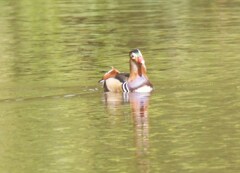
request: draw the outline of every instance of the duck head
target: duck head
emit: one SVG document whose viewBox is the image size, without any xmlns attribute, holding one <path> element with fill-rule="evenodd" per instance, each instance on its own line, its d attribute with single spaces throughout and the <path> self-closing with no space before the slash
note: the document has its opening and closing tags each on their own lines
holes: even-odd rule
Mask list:
<svg viewBox="0 0 240 173">
<path fill-rule="evenodd" d="M 141 76 L 139 77 L 144 76 L 146 78 L 147 78 L 146 74 L 146 70 L 145 61 L 142 54 L 139 49 L 135 49 L 129 52 L 130 60 L 130 74 L 129 81 L 131 81 L 135 79 L 136 77 Z"/>
<path fill-rule="evenodd" d="M 145 62 L 142 54 L 139 49 L 135 49 L 129 52 L 130 60 L 131 61 L 135 62 L 137 64 L 145 64 Z"/>
</svg>

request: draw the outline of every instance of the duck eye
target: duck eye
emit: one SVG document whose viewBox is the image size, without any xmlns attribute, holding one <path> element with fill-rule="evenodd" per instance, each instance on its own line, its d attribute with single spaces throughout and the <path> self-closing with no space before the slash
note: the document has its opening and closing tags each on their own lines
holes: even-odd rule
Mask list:
<svg viewBox="0 0 240 173">
<path fill-rule="evenodd" d="M 136 57 L 132 54 L 131 57 L 132 58 Z"/>
</svg>

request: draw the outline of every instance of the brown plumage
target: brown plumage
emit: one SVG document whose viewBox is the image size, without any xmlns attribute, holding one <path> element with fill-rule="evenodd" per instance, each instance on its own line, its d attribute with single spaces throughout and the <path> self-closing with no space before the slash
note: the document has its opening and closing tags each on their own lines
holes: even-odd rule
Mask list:
<svg viewBox="0 0 240 173">
<path fill-rule="evenodd" d="M 139 49 L 136 49 L 129 52 L 130 60 L 129 59 L 130 69 L 130 74 L 128 73 L 123 73 L 119 72 L 116 68 L 112 67 L 112 69 L 106 73 L 104 75 L 100 81 L 99 82 L 103 83 L 103 87 L 105 92 L 109 92 L 107 91 L 114 92 L 151 92 L 153 88 L 153 87 L 148 78 L 146 73 L 147 73 L 145 62 L 141 53 Z"/>
</svg>

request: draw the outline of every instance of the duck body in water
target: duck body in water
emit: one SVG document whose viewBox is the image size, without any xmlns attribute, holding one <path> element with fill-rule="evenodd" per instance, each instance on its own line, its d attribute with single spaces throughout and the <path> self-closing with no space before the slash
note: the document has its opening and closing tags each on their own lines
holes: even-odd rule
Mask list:
<svg viewBox="0 0 240 173">
<path fill-rule="evenodd" d="M 99 82 L 103 84 L 104 91 L 107 92 L 150 92 L 153 90 L 153 86 L 150 82 L 147 76 L 147 72 L 144 59 L 139 49 L 135 49 L 129 52 L 129 54 L 130 60 L 129 58 L 130 69 L 130 73 L 123 73 L 119 72 L 116 68 L 112 67 L 112 69 L 106 73 L 105 73 L 103 77 Z"/>
</svg>

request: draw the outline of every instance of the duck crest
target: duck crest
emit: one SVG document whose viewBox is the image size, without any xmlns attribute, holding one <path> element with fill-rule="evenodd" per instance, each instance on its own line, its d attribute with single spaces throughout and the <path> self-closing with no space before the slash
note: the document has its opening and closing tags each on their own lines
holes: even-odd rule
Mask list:
<svg viewBox="0 0 240 173">
<path fill-rule="evenodd" d="M 98 82 L 103 83 L 103 86 L 105 92 L 111 91 L 109 92 L 150 92 L 154 89 L 148 78 L 146 73 L 147 73 L 145 62 L 141 53 L 139 49 L 136 49 L 129 52 L 130 59 L 129 61 L 130 67 L 130 74 L 128 73 L 123 73 L 112 67 L 112 69 L 106 73 L 104 75 L 100 81 Z"/>
</svg>

